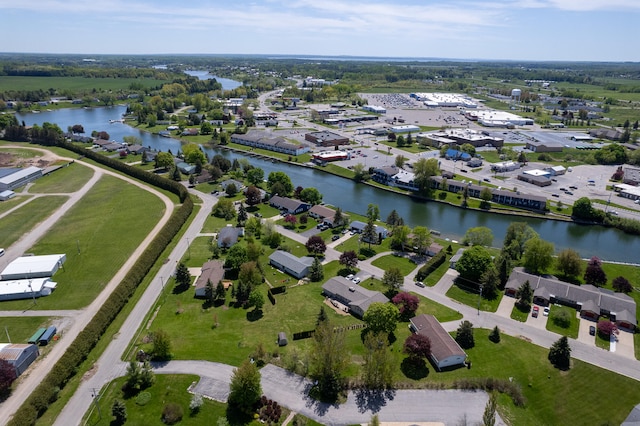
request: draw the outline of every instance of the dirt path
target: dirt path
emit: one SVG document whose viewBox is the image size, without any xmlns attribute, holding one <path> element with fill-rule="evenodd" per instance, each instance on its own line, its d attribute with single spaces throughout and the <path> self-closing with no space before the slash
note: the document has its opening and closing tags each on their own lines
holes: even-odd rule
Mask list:
<svg viewBox="0 0 640 426">
<path fill-rule="evenodd" d="M 93 317 L 135 263 L 145 249 L 170 218 L 175 207 L 171 199 L 159 191 L 133 179 L 79 160 L 74 161 L 95 171 L 94 176 L 78 191 L 70 195 L 69 200 L 60 208 L 11 247 L 11 255 L 7 252 L 6 258 L 17 258 L 31 247 L 76 203 L 88 192 L 103 175 L 110 175 L 154 194 L 164 202 L 165 206 L 164 215 L 92 303 L 84 309 L 75 317 L 73 322 L 64 332 L 63 338 L 59 340 L 50 352 L 30 369 L 29 374 L 0 406 L 0 424 L 5 424 L 51 369 L 86 325 Z M 5 148 L 17 148 L 37 150 L 43 152 L 49 152 L 44 149 L 20 146 L 5 146 Z M 75 160 L 70 158 L 57 157 L 64 160 Z M 16 316 L 20 316 L 22 311 L 16 311 Z"/>
</svg>

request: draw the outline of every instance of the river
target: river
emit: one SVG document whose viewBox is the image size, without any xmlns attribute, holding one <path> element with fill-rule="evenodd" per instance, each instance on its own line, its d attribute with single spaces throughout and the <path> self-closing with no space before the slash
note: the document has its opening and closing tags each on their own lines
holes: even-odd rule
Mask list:
<svg viewBox="0 0 640 426">
<path fill-rule="evenodd" d="M 315 187 L 324 195 L 323 201 L 340 207 L 344 210 L 364 214 L 369 203 L 378 204 L 381 218 L 385 219 L 394 208 L 410 227 L 420 225 L 440 231 L 443 237 L 460 240 L 468 228 L 478 226 L 488 226 L 494 233 L 494 245 L 500 245 L 508 226 L 512 221 L 525 220 L 544 239 L 554 243 L 556 252 L 569 247 L 577 250 L 582 257 L 597 256 L 605 260 L 635 263 L 639 262 L 640 238 L 627 234 L 615 229 L 596 226 L 586 226 L 565 222 L 530 218 L 520 219 L 509 216 L 467 210 L 435 202 L 422 202 L 325 173 L 311 168 L 301 167 L 244 156 L 238 153 L 205 149 L 210 157 L 218 153 L 228 158 L 248 158 L 253 165 L 263 169 L 266 177 L 271 171 L 283 171 L 289 175 L 294 186 Z M 64 130 L 75 124 L 82 124 L 88 134 L 95 130 L 108 132 L 113 140 L 122 141 L 123 136 L 135 136 L 141 139 L 143 145 L 159 150 L 177 152 L 180 148 L 180 141 L 151 134 L 120 123 L 109 124 L 109 120 L 119 120 L 127 107 L 116 106 L 107 108 L 75 109 L 63 109 L 52 111 L 44 111 L 38 114 L 30 113 L 17 114 L 17 119 L 29 125 L 47 122 L 56 123 Z"/>
<path fill-rule="evenodd" d="M 202 80 L 215 78 L 217 82 L 221 84 L 223 90 L 232 90 L 243 85 L 243 83 L 235 80 L 230 79 L 217 76 L 211 74 L 205 70 L 186 70 L 185 73 L 191 76 L 197 77 L 198 79 Z"/>
</svg>

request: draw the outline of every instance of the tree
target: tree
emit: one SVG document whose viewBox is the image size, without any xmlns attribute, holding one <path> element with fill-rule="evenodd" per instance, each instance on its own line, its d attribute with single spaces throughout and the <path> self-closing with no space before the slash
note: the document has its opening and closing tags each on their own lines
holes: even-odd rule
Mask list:
<svg viewBox="0 0 640 426">
<path fill-rule="evenodd" d="M 368 203 L 367 209 L 366 216 L 368 220 L 374 222 L 378 220 L 380 215 L 379 211 L 379 207 L 375 204 L 370 203 L 369 205 Z"/>
<path fill-rule="evenodd" d="M 479 283 L 481 277 L 484 272 L 492 262 L 491 254 L 484 246 L 474 246 L 469 249 L 465 250 L 458 262 L 456 264 L 456 269 L 459 273 L 461 278 L 474 283 Z"/>
<path fill-rule="evenodd" d="M 182 146 L 182 150 L 185 161 L 190 164 L 195 164 L 198 160 L 202 163 L 206 163 L 207 159 L 205 154 L 200 148 L 198 144 L 192 143 L 188 143 Z"/>
<path fill-rule="evenodd" d="M 616 333 L 617 329 L 617 326 L 613 321 L 603 319 L 598 321 L 597 325 L 597 329 L 599 333 L 603 336 L 608 337 Z"/>
<path fill-rule="evenodd" d="M 182 177 L 181 173 L 177 166 L 175 167 L 173 167 L 171 174 L 173 180 L 177 182 L 181 181 Z"/>
<path fill-rule="evenodd" d="M 388 216 L 385 223 L 393 229 L 394 229 L 394 233 L 396 227 L 404 225 L 404 221 L 402 218 L 395 209 L 393 209 Z"/>
<path fill-rule="evenodd" d="M 373 302 L 364 314 L 363 320 L 367 325 L 368 330 L 374 333 L 379 332 L 384 332 L 388 334 L 393 333 L 396 329 L 399 318 L 399 311 L 397 307 L 391 303 Z"/>
<path fill-rule="evenodd" d="M 587 284 L 591 284 L 597 286 L 602 286 L 606 284 L 607 280 L 606 274 L 602 268 L 602 262 L 597 256 L 593 256 L 588 262 L 584 275 L 584 279 Z"/>
<path fill-rule="evenodd" d="M 122 425 L 126 423 L 127 417 L 127 412 L 125 403 L 119 399 L 115 399 L 112 404 L 111 411 L 112 416 L 116 425 Z"/>
<path fill-rule="evenodd" d="M 352 251 L 346 251 L 342 253 L 341 254 L 339 258 L 339 263 L 345 266 L 350 269 L 354 269 L 357 266 L 358 262 L 358 257 L 356 252 L 351 250 Z"/>
<path fill-rule="evenodd" d="M 318 257 L 314 257 L 313 263 L 312 264 L 309 270 L 309 275 L 312 282 L 318 282 L 322 280 L 324 276 L 324 271 L 323 266 Z"/>
<path fill-rule="evenodd" d="M 163 330 L 158 330 L 153 333 L 153 346 L 152 351 L 154 359 L 159 360 L 167 360 L 171 358 L 171 341 L 168 333 Z"/>
<path fill-rule="evenodd" d="M 158 152 L 155 158 L 155 167 L 160 169 L 164 169 L 166 170 L 174 165 L 173 155 L 167 152 Z"/>
<path fill-rule="evenodd" d="M 562 370 L 567 370 L 570 366 L 570 359 L 571 349 L 568 340 L 566 336 L 562 336 L 558 341 L 554 342 L 549 351 L 548 358 L 552 365 Z"/>
<path fill-rule="evenodd" d="M 488 337 L 491 342 L 495 343 L 499 343 L 501 339 L 500 331 L 497 325 L 492 329 Z"/>
<path fill-rule="evenodd" d="M 262 274 L 258 265 L 255 261 L 249 261 L 241 264 L 240 269 L 238 275 L 238 280 L 245 283 L 249 285 L 251 289 L 255 288 L 262 283 Z"/>
<path fill-rule="evenodd" d="M 239 270 L 242 265 L 247 262 L 248 259 L 246 251 L 246 248 L 238 244 L 235 244 L 230 248 L 224 263 L 225 268 L 228 268 L 232 270 Z"/>
<path fill-rule="evenodd" d="M 613 289 L 617 292 L 628 293 L 632 292 L 633 291 L 633 287 L 632 285 L 626 278 L 622 276 L 617 276 L 619 277 L 614 278 L 612 282 Z"/>
<path fill-rule="evenodd" d="M 481 190 L 480 195 L 480 199 L 482 200 L 481 204 L 481 208 L 485 209 L 489 209 L 491 206 L 490 202 L 491 202 L 493 198 L 493 195 L 492 190 L 486 187 Z"/>
<path fill-rule="evenodd" d="M 243 414 L 248 415 L 253 412 L 253 408 L 260 398 L 262 391 L 260 382 L 261 376 L 259 370 L 255 364 L 245 360 L 238 368 L 234 369 L 231 379 L 230 386 L 230 392 L 228 398 L 228 404 L 236 410 Z"/>
<path fill-rule="evenodd" d="M 177 267 L 175 274 L 176 286 L 176 290 L 180 292 L 187 290 L 191 284 L 191 276 L 188 269 L 184 263 L 180 262 Z"/>
<path fill-rule="evenodd" d="M 228 183 L 225 189 L 225 193 L 226 193 L 228 197 L 232 197 L 236 195 L 238 193 L 238 189 L 234 183 Z"/>
<path fill-rule="evenodd" d="M 482 297 L 489 300 L 492 300 L 496 298 L 498 293 L 498 289 L 500 285 L 500 277 L 498 271 L 493 263 L 490 263 L 487 268 L 482 274 L 480 278 L 480 282 L 482 285 Z"/>
<path fill-rule="evenodd" d="M 522 311 L 529 312 L 533 298 L 533 290 L 528 280 L 526 280 L 518 289 L 516 292 L 516 298 L 518 299 L 516 302 L 516 306 Z"/>
<path fill-rule="evenodd" d="M 526 270 L 534 274 L 538 274 L 543 272 L 552 265 L 553 261 L 554 245 L 551 243 L 541 239 L 539 237 L 535 237 L 528 240 L 525 244 L 524 260 L 523 264 Z"/>
<path fill-rule="evenodd" d="M 472 156 L 474 156 L 476 153 L 476 149 L 472 144 L 468 143 L 465 143 L 460 146 L 460 150 L 465 153 L 467 153 Z"/>
<path fill-rule="evenodd" d="M 216 287 L 215 294 L 215 300 L 224 301 L 226 297 L 226 291 L 224 285 L 222 281 L 219 281 Z"/>
<path fill-rule="evenodd" d="M 254 307 L 255 311 L 262 311 L 265 301 L 263 294 L 259 291 L 260 290 L 255 289 L 251 291 L 251 292 L 248 299 L 248 305 Z"/>
<path fill-rule="evenodd" d="M 582 260 L 579 254 L 575 250 L 571 249 L 565 249 L 559 253 L 556 262 L 558 270 L 566 277 L 575 277 L 581 274 L 582 267 Z"/>
<path fill-rule="evenodd" d="M 404 277 L 400 269 L 396 267 L 389 267 L 384 273 L 382 279 L 382 284 L 387 288 L 390 293 L 396 293 L 401 287 L 403 283 Z"/>
<path fill-rule="evenodd" d="M 306 241 L 305 246 L 309 253 L 316 255 L 322 255 L 326 250 L 326 245 L 324 241 L 321 237 L 317 235 L 313 235 Z"/>
<path fill-rule="evenodd" d="M 413 230 L 413 236 L 412 243 L 415 248 L 419 254 L 425 254 L 427 250 L 431 243 L 431 236 L 430 232 L 427 227 L 421 226 L 416 226 Z"/>
<path fill-rule="evenodd" d="M 415 295 L 408 292 L 401 292 L 392 297 L 392 303 L 398 307 L 400 313 L 400 317 L 404 320 L 408 320 L 410 318 L 414 316 L 419 306 L 419 298 Z"/>
<path fill-rule="evenodd" d="M 431 178 L 440 174 L 438 160 L 434 158 L 427 159 L 421 158 L 414 163 L 413 171 L 414 169 L 414 182 L 417 186 L 420 192 L 427 193 L 431 191 Z"/>
<path fill-rule="evenodd" d="M 592 221 L 597 219 L 598 215 L 597 211 L 593 207 L 591 201 L 588 197 L 582 197 L 574 202 L 572 212 L 572 216 L 577 219 Z"/>
<path fill-rule="evenodd" d="M 395 159 L 394 163 L 396 167 L 401 168 L 402 168 L 407 160 L 407 158 L 400 154 L 396 156 Z"/>
<path fill-rule="evenodd" d="M 217 217 L 223 218 L 228 221 L 236 217 L 236 211 L 233 202 L 229 199 L 224 198 L 220 198 L 217 203 L 213 206 L 212 210 L 212 214 Z"/>
<path fill-rule="evenodd" d="M 475 346 L 473 331 L 473 324 L 466 320 L 461 322 L 460 326 L 457 330 L 455 339 L 462 349 L 469 349 Z"/>
<path fill-rule="evenodd" d="M 478 245 L 488 247 L 490 247 L 493 241 L 493 234 L 490 228 L 481 226 L 479 227 L 472 227 L 467 230 L 463 239 L 463 244 L 474 246 Z"/>
<path fill-rule="evenodd" d="M 247 180 L 251 185 L 256 186 L 262 183 L 264 179 L 264 170 L 256 167 L 251 169 L 247 171 L 246 176 Z"/>
<path fill-rule="evenodd" d="M 498 286 L 503 289 L 508 279 L 511 272 L 511 260 L 509 255 L 503 249 L 500 254 L 495 261 L 496 268 L 498 272 L 499 279 L 500 281 Z"/>
<path fill-rule="evenodd" d="M 489 396 L 483 415 L 483 419 L 482 424 L 484 426 L 494 426 L 496 422 L 496 409 L 497 403 L 495 394 L 492 392 Z"/>
<path fill-rule="evenodd" d="M 248 218 L 245 224 L 245 230 L 247 234 L 252 235 L 257 238 L 261 238 L 262 228 L 262 223 L 260 219 L 256 217 L 252 217 Z"/>
<path fill-rule="evenodd" d="M 281 171 L 274 171 L 269 174 L 267 181 L 267 186 L 272 194 L 287 196 L 292 193 L 293 189 L 293 185 L 288 175 Z M 277 189 L 273 187 L 277 185 Z"/>
<path fill-rule="evenodd" d="M 372 220 L 368 220 L 366 225 L 362 232 L 361 240 L 367 242 L 370 250 L 372 243 L 378 243 L 378 236 L 376 232 L 376 226 Z"/>
<path fill-rule="evenodd" d="M 413 362 L 422 361 L 426 360 L 431 354 L 431 344 L 430 339 L 426 336 L 422 334 L 417 333 L 413 333 L 408 336 L 403 345 L 403 352 L 408 355 Z"/>
<path fill-rule="evenodd" d="M 295 224 L 296 225 L 298 220 L 296 216 L 292 214 L 287 214 L 289 215 L 285 216 L 284 221 L 287 227 L 291 229 L 295 228 Z"/>
<path fill-rule="evenodd" d="M 503 243 L 503 247 L 509 247 L 514 249 L 509 252 L 516 257 L 511 257 L 514 260 L 520 259 L 525 249 L 525 242 L 538 235 L 526 222 L 513 222 L 508 226 Z"/>
<path fill-rule="evenodd" d="M 362 367 L 362 379 L 366 387 L 370 389 L 384 389 L 390 387 L 393 383 L 394 359 L 389 348 L 388 337 L 383 333 L 366 333 L 364 337 L 364 344 L 365 348 L 364 359 L 364 363 Z"/>
<path fill-rule="evenodd" d="M 241 201 L 237 214 L 237 225 L 239 226 L 243 226 L 246 222 L 248 218 L 248 214 L 246 209 L 243 203 Z"/>
<path fill-rule="evenodd" d="M 403 253 L 405 251 L 405 247 L 409 241 L 409 235 L 411 231 L 408 226 L 403 225 L 401 226 L 396 226 L 393 230 L 391 237 L 391 246 L 396 249 L 399 247 Z"/>
<path fill-rule="evenodd" d="M 317 317 L 316 326 L 317 327 L 322 323 L 328 320 L 328 317 L 325 310 L 324 306 L 321 306 L 320 310 Z"/>
<path fill-rule="evenodd" d="M 314 333 L 312 346 L 309 357 L 310 377 L 316 381 L 315 387 L 320 398 L 325 401 L 335 401 L 343 388 L 345 372 L 349 365 L 350 357 L 348 351 L 346 350 L 345 333 L 341 332 L 334 332 L 332 323 L 328 319 L 319 323 Z"/>
<path fill-rule="evenodd" d="M 322 195 L 317 189 L 312 187 L 308 187 L 303 189 L 300 193 L 300 200 L 308 203 L 314 205 L 320 204 L 322 200 Z"/>
<path fill-rule="evenodd" d="M 6 396 L 9 392 L 12 384 L 17 378 L 16 372 L 14 366 L 4 359 L 0 359 L 0 396 Z"/>
<path fill-rule="evenodd" d="M 335 211 L 333 219 L 333 226 L 336 227 L 343 227 L 345 226 L 347 221 L 346 218 L 342 212 L 342 210 L 339 206 Z"/>
<path fill-rule="evenodd" d="M 212 304 L 214 300 L 215 292 L 213 284 L 210 279 L 208 279 L 205 286 L 205 299 L 207 303 Z"/>
</svg>

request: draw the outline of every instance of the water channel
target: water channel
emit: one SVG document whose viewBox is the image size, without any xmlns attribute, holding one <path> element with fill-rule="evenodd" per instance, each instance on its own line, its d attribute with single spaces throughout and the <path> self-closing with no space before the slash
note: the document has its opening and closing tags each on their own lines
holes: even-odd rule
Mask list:
<svg viewBox="0 0 640 426">
<path fill-rule="evenodd" d="M 324 195 L 323 201 L 340 207 L 344 210 L 364 214 L 369 203 L 378 204 L 381 218 L 385 219 L 394 208 L 409 226 L 421 225 L 441 232 L 442 236 L 452 239 L 461 239 L 467 229 L 476 226 L 485 226 L 491 228 L 495 237 L 494 245 L 500 244 L 511 221 L 524 220 L 540 234 L 541 238 L 554 243 L 557 252 L 568 247 L 578 251 L 582 257 L 598 256 L 604 260 L 636 263 L 640 262 L 640 238 L 613 229 L 596 226 L 583 226 L 565 222 L 537 219 L 519 219 L 509 216 L 467 210 L 434 202 L 420 202 L 379 189 L 334 176 L 311 168 L 301 167 L 244 156 L 238 153 L 205 149 L 210 157 L 218 153 L 229 158 L 248 158 L 253 165 L 263 169 L 266 177 L 271 171 L 283 171 L 289 175 L 294 186 L 315 187 Z M 17 114 L 17 119 L 29 125 L 47 122 L 56 123 L 64 130 L 75 124 L 81 124 L 87 132 L 106 130 L 112 139 L 119 141 L 125 136 L 135 136 L 141 139 L 143 145 L 159 150 L 177 152 L 180 148 L 180 141 L 151 134 L 120 123 L 110 124 L 109 120 L 119 120 L 127 107 L 115 106 L 106 108 L 68 109 Z"/>
</svg>

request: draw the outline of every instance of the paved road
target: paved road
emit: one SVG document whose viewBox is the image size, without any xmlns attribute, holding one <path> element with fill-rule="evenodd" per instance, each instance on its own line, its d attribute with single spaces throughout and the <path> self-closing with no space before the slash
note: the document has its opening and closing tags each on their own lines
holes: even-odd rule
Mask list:
<svg viewBox="0 0 640 426">
<path fill-rule="evenodd" d="M 160 269 L 124 323 L 119 332 L 96 363 L 92 372 L 92 376 L 83 381 L 56 420 L 55 425 L 68 426 L 79 424 L 93 401 L 92 397 L 93 389 L 100 389 L 112 380 L 125 374 L 126 370 L 126 363 L 120 362 L 132 341 L 136 338 L 140 328 L 164 287 L 164 283 L 174 273 L 177 262 L 181 259 L 188 248 L 188 241 L 194 241 L 203 227 L 204 223 L 217 199 L 210 195 L 197 192 L 203 201 L 196 216 L 170 255 L 167 261 Z M 189 374 L 198 374 L 196 369 Z"/>
<path fill-rule="evenodd" d="M 148 246 L 170 217 L 174 208 L 173 202 L 163 193 L 137 181 L 109 170 L 103 169 L 91 164 L 76 160 L 75 164 L 85 166 L 94 170 L 94 174 L 80 190 L 70 195 L 69 200 L 59 209 L 38 225 L 28 234 L 12 245 L 6 256 L 10 259 L 17 258 L 32 247 L 64 214 L 69 209 L 83 197 L 103 175 L 108 174 L 123 180 L 130 184 L 135 185 L 154 194 L 165 203 L 165 213 L 154 228 L 105 287 L 104 289 L 89 306 L 79 312 L 71 326 L 64 331 L 64 335 L 46 356 L 36 361 L 32 366 L 28 375 L 20 378 L 19 384 L 12 393 L 10 397 L 0 405 L 0 424 L 5 424 L 26 398 L 36 387 L 67 349 L 71 343 L 85 327 L 137 260 L 144 250 Z M 23 311 L 16 311 L 16 316 L 21 316 Z M 41 149 L 28 147 L 35 150 L 46 151 Z"/>
</svg>

